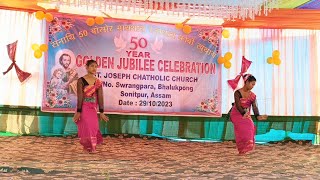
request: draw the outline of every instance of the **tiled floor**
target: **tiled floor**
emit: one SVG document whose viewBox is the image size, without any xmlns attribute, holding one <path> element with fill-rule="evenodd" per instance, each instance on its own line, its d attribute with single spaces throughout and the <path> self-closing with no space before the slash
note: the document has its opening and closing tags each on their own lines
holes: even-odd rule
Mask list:
<svg viewBox="0 0 320 180">
<path fill-rule="evenodd" d="M 320 147 L 312 145 L 308 143 L 283 143 L 264 145 L 257 145 L 256 149 L 253 153 L 246 156 L 238 156 L 233 142 L 215 143 L 180 142 L 172 142 L 164 140 L 131 137 L 121 135 L 117 137 L 105 137 L 105 144 L 98 147 L 98 154 L 89 154 L 83 153 L 77 138 L 24 136 L 20 137 L 0 137 L 0 179 L 120 179 L 238 179 L 320 179 Z"/>
</svg>

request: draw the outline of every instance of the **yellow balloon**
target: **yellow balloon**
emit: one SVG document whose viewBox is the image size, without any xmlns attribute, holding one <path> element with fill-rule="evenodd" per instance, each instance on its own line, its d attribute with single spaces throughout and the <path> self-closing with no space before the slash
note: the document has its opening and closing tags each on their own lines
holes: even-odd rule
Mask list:
<svg viewBox="0 0 320 180">
<path fill-rule="evenodd" d="M 232 65 L 230 61 L 226 61 L 224 64 L 224 67 L 227 69 L 229 69 L 231 66 Z"/>
<path fill-rule="evenodd" d="M 32 44 L 32 49 L 35 51 L 39 49 L 39 45 L 37 44 Z"/>
<path fill-rule="evenodd" d="M 275 58 L 274 61 L 275 66 L 276 65 L 280 65 L 281 63 L 281 62 L 280 58 Z"/>
<path fill-rule="evenodd" d="M 228 53 L 225 53 L 224 57 L 228 62 L 232 57 L 232 53 L 231 52 L 227 52 Z"/>
<path fill-rule="evenodd" d="M 183 24 L 182 23 L 178 23 L 177 25 L 176 23 L 176 29 L 180 29 L 179 30 L 183 28 Z"/>
<path fill-rule="evenodd" d="M 183 29 L 182 29 L 185 34 L 190 34 L 192 31 L 192 27 L 188 25 L 183 26 Z"/>
<path fill-rule="evenodd" d="M 46 52 L 48 49 L 48 48 L 47 44 L 42 44 L 40 45 L 40 49 L 42 52 Z"/>
<path fill-rule="evenodd" d="M 38 20 L 42 20 L 45 16 L 44 12 L 42 11 L 37 11 L 35 15 L 35 16 Z"/>
<path fill-rule="evenodd" d="M 51 22 L 53 19 L 53 15 L 50 13 L 46 13 L 45 16 L 45 18 L 47 22 Z"/>
<path fill-rule="evenodd" d="M 95 23 L 99 25 L 102 25 L 104 22 L 104 18 L 102 17 L 96 17 L 95 19 Z"/>
<path fill-rule="evenodd" d="M 38 59 L 42 57 L 42 51 L 41 50 L 37 50 L 35 51 L 34 52 L 34 57 Z"/>
<path fill-rule="evenodd" d="M 279 50 L 274 50 L 272 54 L 273 59 L 274 58 L 278 58 L 280 55 L 280 54 Z"/>
<path fill-rule="evenodd" d="M 222 31 L 222 36 L 225 38 L 229 38 L 230 34 L 229 30 L 225 29 Z"/>
<path fill-rule="evenodd" d="M 272 57 L 268 57 L 267 60 L 268 65 L 269 64 L 273 64 L 274 62 L 273 58 Z"/>
<path fill-rule="evenodd" d="M 93 26 L 95 22 L 93 18 L 89 18 L 86 20 L 86 24 L 89 26 Z"/>
<path fill-rule="evenodd" d="M 220 56 L 217 60 L 218 64 L 222 64 L 226 62 L 226 59 L 224 57 Z"/>
</svg>

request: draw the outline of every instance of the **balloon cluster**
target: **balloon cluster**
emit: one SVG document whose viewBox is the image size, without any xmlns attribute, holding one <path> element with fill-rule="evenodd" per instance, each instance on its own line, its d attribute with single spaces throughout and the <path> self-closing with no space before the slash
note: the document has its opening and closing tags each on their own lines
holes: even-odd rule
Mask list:
<svg viewBox="0 0 320 180">
<path fill-rule="evenodd" d="M 224 67 L 227 69 L 229 69 L 231 66 L 232 65 L 230 61 L 232 58 L 232 53 L 230 52 L 226 52 L 224 56 L 225 57 L 220 56 L 217 61 L 219 65 L 220 64 L 224 64 Z"/>
<path fill-rule="evenodd" d="M 268 57 L 267 59 L 267 63 L 270 64 L 280 65 L 281 63 L 280 54 L 279 50 L 274 50 L 272 53 L 272 57 Z"/>
<path fill-rule="evenodd" d="M 192 27 L 188 25 L 184 25 L 183 23 L 180 23 L 176 24 L 176 29 L 177 29 L 181 30 L 182 28 L 182 31 L 186 34 L 190 34 L 192 31 Z"/>
<path fill-rule="evenodd" d="M 222 31 L 222 36 L 225 38 L 229 38 L 230 37 L 230 33 L 229 30 L 225 29 Z"/>
<path fill-rule="evenodd" d="M 52 14 L 50 13 L 45 13 L 42 11 L 38 11 L 35 13 L 35 17 L 39 20 L 43 20 L 41 19 L 45 18 L 47 22 L 50 22 L 54 19 Z"/>
<path fill-rule="evenodd" d="M 41 44 L 40 46 L 37 44 L 32 44 L 32 48 L 34 51 L 34 57 L 38 59 L 40 59 L 42 57 L 42 53 L 47 51 L 48 49 L 48 48 L 47 44 Z"/>
<path fill-rule="evenodd" d="M 89 26 L 93 26 L 96 22 L 96 24 L 101 25 L 104 23 L 104 18 L 102 17 L 97 17 L 93 18 L 89 18 L 86 20 L 86 24 Z"/>
</svg>

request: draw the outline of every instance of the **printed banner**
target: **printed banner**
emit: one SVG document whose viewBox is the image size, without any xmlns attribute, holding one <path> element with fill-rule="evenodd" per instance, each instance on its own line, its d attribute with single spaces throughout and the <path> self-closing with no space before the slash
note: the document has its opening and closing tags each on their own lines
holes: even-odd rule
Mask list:
<svg viewBox="0 0 320 180">
<path fill-rule="evenodd" d="M 51 112 L 74 112 L 77 104 L 77 79 L 85 75 L 86 71 L 85 65 L 86 61 L 92 59 L 97 61 L 98 67 L 96 77 L 103 81 L 104 109 L 106 113 L 121 114 L 159 115 L 178 116 L 196 116 L 217 117 L 221 116 L 221 67 L 217 63 L 217 59 L 220 53 L 221 27 L 197 26 L 189 26 L 179 27 L 174 25 L 135 21 L 105 20 L 104 24 L 88 26 L 85 19 L 77 19 L 65 17 L 56 17 L 48 26 L 48 43 L 49 47 L 45 65 L 44 90 L 41 110 Z"/>
</svg>

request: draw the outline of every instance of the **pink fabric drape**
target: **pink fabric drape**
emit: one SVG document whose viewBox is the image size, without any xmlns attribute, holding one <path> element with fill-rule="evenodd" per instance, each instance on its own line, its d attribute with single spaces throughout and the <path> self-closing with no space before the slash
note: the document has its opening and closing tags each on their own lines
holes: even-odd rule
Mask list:
<svg viewBox="0 0 320 180">
<path fill-rule="evenodd" d="M 16 71 L 16 73 L 18 77 L 20 82 L 22 83 L 31 76 L 31 74 L 27 72 L 22 71 L 18 66 L 16 63 L 15 57 L 16 55 L 16 50 L 18 41 L 14 41 L 16 42 L 7 45 L 8 56 L 12 62 L 12 63 L 4 73 L 3 71 L 3 75 L 5 75 L 14 67 Z"/>
<path fill-rule="evenodd" d="M 241 78 L 242 76 L 243 78 L 244 73 L 246 73 L 252 62 L 248 60 L 243 56 L 242 58 L 242 62 L 241 71 L 239 75 L 237 75 L 235 79 L 229 80 L 227 81 L 231 88 L 234 90 L 236 89 Z"/>
</svg>

